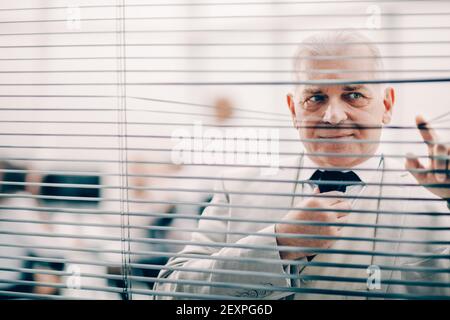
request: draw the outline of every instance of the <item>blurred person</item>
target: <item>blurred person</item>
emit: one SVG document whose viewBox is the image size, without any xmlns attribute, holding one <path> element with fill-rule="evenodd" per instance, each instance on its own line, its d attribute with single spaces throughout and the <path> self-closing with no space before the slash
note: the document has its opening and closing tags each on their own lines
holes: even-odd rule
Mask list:
<svg viewBox="0 0 450 320">
<path fill-rule="evenodd" d="M 107 287 L 108 283 L 107 279 L 100 277 L 89 277 L 84 274 L 107 274 L 107 268 L 98 260 L 104 253 L 108 240 L 100 239 L 111 237 L 112 233 L 109 221 L 103 213 L 97 213 L 102 197 L 102 180 L 101 173 L 95 170 L 91 170 L 83 174 L 71 173 L 69 169 L 68 173 L 51 173 L 43 175 L 39 180 L 41 183 L 39 193 L 42 197 L 40 205 L 50 207 L 47 219 L 51 222 L 51 231 L 55 236 L 49 239 L 57 244 L 61 249 L 56 252 L 66 260 L 66 275 L 61 279 L 65 285 L 60 291 L 62 296 L 83 299 L 118 299 L 120 294 L 98 290 L 84 289 L 89 286 L 94 287 Z M 120 253 L 120 245 L 114 249 Z M 85 261 L 88 263 L 77 263 L 72 261 Z M 58 171 L 67 171 L 63 168 Z"/>
<path fill-rule="evenodd" d="M 214 198 L 204 212 L 191 242 L 180 254 L 187 255 L 200 255 L 204 258 L 174 257 L 166 266 L 174 269 L 163 269 L 158 277 L 177 281 L 156 283 L 155 288 L 162 295 L 155 298 L 173 298 L 171 292 L 235 297 L 279 299 L 330 299 L 353 298 L 344 292 L 351 292 L 362 298 L 370 296 L 369 292 L 382 297 L 391 294 L 406 294 L 431 297 L 450 296 L 449 286 L 413 285 L 419 281 L 433 281 L 450 284 L 449 273 L 427 271 L 431 269 L 446 270 L 450 269 L 449 246 L 436 244 L 450 240 L 449 231 L 435 229 L 450 224 L 447 201 L 450 197 L 450 184 L 448 162 L 449 148 L 441 143 L 438 136 L 420 115 L 416 120 L 419 131 L 428 148 L 429 163 L 426 167 L 414 155 L 408 155 L 406 167 L 387 156 L 377 155 L 383 126 L 389 124 L 395 103 L 395 89 L 384 84 L 364 83 L 375 78 L 383 65 L 379 49 L 369 38 L 357 32 L 331 32 L 316 34 L 307 38 L 300 46 L 296 60 L 296 75 L 298 80 L 307 82 L 298 86 L 294 93 L 287 96 L 288 107 L 304 148 L 303 155 L 285 160 L 271 183 L 255 168 L 234 170 L 224 174 L 225 179 L 218 181 Z M 370 266 L 379 268 L 379 283 L 373 286 L 369 283 Z M 343 59 L 349 56 L 364 56 L 368 59 Z M 347 278 L 357 278 L 363 281 L 336 281 Z M 309 276 L 326 277 L 318 280 L 304 278 Z M 424 168 L 430 171 L 420 172 L 412 170 Z M 231 286 L 214 285 L 214 283 L 227 283 Z M 323 290 L 328 291 L 331 295 L 319 294 Z M 403 282 L 389 285 L 390 280 Z M 418 215 L 413 212 L 423 212 L 431 214 Z M 188 271 L 184 269 L 199 269 L 204 271 Z M 348 241 L 357 236 L 360 241 Z M 430 186 L 439 182 L 442 187 Z M 326 222 L 321 227 L 313 224 Z M 181 281 L 199 281 L 190 284 Z M 338 80 L 346 83 L 329 83 Z M 334 265 L 348 265 L 340 268 Z"/>
<path fill-rule="evenodd" d="M 231 119 L 233 118 L 234 112 L 233 102 L 228 98 L 224 97 L 220 97 L 216 98 L 213 105 L 214 107 L 215 123 L 220 124 L 227 122 Z"/>
<path fill-rule="evenodd" d="M 218 176 L 219 166 L 206 164 L 192 165 L 188 163 L 183 163 L 177 175 L 181 177 L 185 176 L 190 178 L 173 180 L 174 188 L 184 189 L 192 191 L 178 191 L 172 192 L 172 197 L 182 203 L 176 205 L 175 209 L 178 213 L 191 216 L 200 215 L 212 198 L 215 182 L 215 177 Z M 219 131 L 225 136 L 226 125 L 231 125 L 233 121 L 235 113 L 235 109 L 234 102 L 227 96 L 218 95 L 213 99 L 212 108 L 213 119 L 211 125 L 204 129 L 211 129 Z M 177 219 L 170 224 L 175 228 L 180 228 L 195 229 L 197 226 L 197 219 Z M 183 241 L 188 241 L 191 237 L 192 232 L 177 232 L 168 232 L 168 238 Z M 183 249 L 184 244 L 171 246 L 171 252 L 177 252 Z M 207 141 L 202 142 L 207 144 Z"/>
<path fill-rule="evenodd" d="M 37 283 L 46 283 L 61 284 L 61 275 L 37 272 L 33 270 L 63 271 L 64 263 L 40 261 L 39 258 L 60 258 L 59 254 L 52 254 L 36 247 L 49 244 L 45 238 L 32 236 L 29 233 L 48 233 L 52 231 L 51 225 L 38 222 L 46 222 L 48 217 L 44 212 L 35 211 L 31 209 L 39 207 L 38 201 L 33 196 L 39 195 L 39 188 L 36 184 L 40 179 L 39 174 L 27 173 L 26 167 L 19 167 L 8 162 L 0 161 L 0 204 L 4 208 L 0 208 L 0 230 L 1 255 L 9 258 L 0 258 L 0 290 L 14 292 L 19 292 L 52 295 L 59 294 L 59 288 L 40 285 Z M 0 299 L 12 299 L 16 297 L 11 294 L 0 294 Z M 14 282 L 14 281 L 34 281 L 33 286 Z M 34 223 L 26 221 L 31 219 Z M 26 269 L 24 272 L 19 269 Z"/>
<path fill-rule="evenodd" d="M 126 181 L 117 176 L 106 176 L 103 182 L 108 187 L 104 191 L 100 207 L 101 211 L 120 212 L 118 199 L 125 196 L 120 191 L 126 191 L 126 208 L 129 213 L 123 222 L 125 227 L 125 237 L 131 239 L 128 249 L 128 242 L 126 250 L 130 252 L 131 262 L 140 264 L 163 265 L 168 261 L 167 253 L 169 245 L 160 240 L 167 239 L 169 231 L 163 229 L 170 226 L 173 220 L 174 206 L 172 193 L 166 189 L 171 187 L 170 180 L 159 177 L 174 175 L 180 168 L 172 164 L 154 155 L 139 154 L 131 155 L 128 170 L 128 177 Z M 112 265 L 108 269 L 108 273 L 117 275 L 122 274 L 121 262 L 122 258 L 120 254 L 109 253 L 109 251 L 120 251 L 123 245 L 120 240 L 102 242 L 105 253 L 100 256 Z M 141 267 L 143 268 L 132 267 L 132 275 L 151 277 L 157 277 L 159 269 Z M 112 215 L 107 214 L 104 217 L 105 223 L 121 227 L 121 215 Z M 108 232 L 107 237 L 121 238 L 121 228 L 105 228 L 102 233 Z M 123 287 L 123 280 L 110 281 L 114 286 Z M 154 282 L 150 279 L 144 283 L 151 288 Z M 159 164 L 151 163 L 157 160 L 165 163 Z"/>
<path fill-rule="evenodd" d="M 0 265 L 14 268 L 35 269 L 30 272 L 5 272 L 0 278 L 6 277 L 10 280 L 23 280 L 59 284 L 59 288 L 39 285 L 32 286 L 23 284 L 6 286 L 5 290 L 12 292 L 23 292 L 79 298 L 104 299 L 118 298 L 114 293 L 82 289 L 86 286 L 92 286 L 103 287 L 107 284 L 105 279 L 93 277 L 84 277 L 83 273 L 100 274 L 106 273 L 106 267 L 96 264 L 98 258 L 95 253 L 83 251 L 87 249 L 100 249 L 104 243 L 94 237 L 109 234 L 105 230 L 103 217 L 95 214 L 81 214 L 70 209 L 93 209 L 97 202 L 87 201 L 97 195 L 99 178 L 94 172 L 88 176 L 69 174 L 38 174 L 30 168 L 22 168 L 6 164 L 5 169 L 25 171 L 27 173 L 7 173 L 3 181 L 26 182 L 25 185 L 2 185 L 2 193 L 10 194 L 0 199 L 6 208 L 1 209 L 1 229 L 9 232 L 0 234 L 0 238 L 13 246 L 4 248 L 7 256 L 22 256 L 24 259 L 7 259 L 1 260 Z M 92 188 L 79 188 L 75 186 L 61 186 L 57 184 L 92 184 Z M 94 261 L 92 264 L 73 264 L 74 260 Z M 47 262 L 45 258 L 52 258 L 62 262 Z M 14 298 L 13 294 L 4 294 L 1 298 Z M 20 210 L 9 210 L 8 207 L 24 207 Z M 67 197 L 78 197 L 77 201 L 65 199 Z M 30 234 L 46 234 L 49 236 L 34 236 Z M 48 273 L 34 271 L 39 270 L 49 270 Z M 8 233 L 20 233 L 16 235 Z"/>
</svg>

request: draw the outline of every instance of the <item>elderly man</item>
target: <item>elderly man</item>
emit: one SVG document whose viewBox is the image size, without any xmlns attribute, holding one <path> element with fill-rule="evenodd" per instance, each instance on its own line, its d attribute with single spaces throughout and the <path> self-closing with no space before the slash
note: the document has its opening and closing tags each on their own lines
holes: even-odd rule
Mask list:
<svg viewBox="0 0 450 320">
<path fill-rule="evenodd" d="M 159 298 L 220 297 L 243 297 L 277 299 L 378 298 L 450 297 L 450 251 L 450 220 L 446 199 L 450 198 L 448 168 L 448 148 L 438 143 L 436 135 L 423 118 L 417 117 L 418 128 L 429 150 L 430 164 L 426 169 L 415 156 L 409 154 L 405 168 L 391 158 L 378 153 L 382 127 L 390 122 L 395 100 L 394 88 L 369 82 L 379 77 L 382 61 L 377 47 L 360 33 L 334 32 L 316 34 L 305 40 L 301 46 L 296 61 L 296 74 L 301 85 L 287 99 L 293 122 L 305 147 L 303 155 L 284 162 L 275 178 L 260 176 L 258 169 L 242 169 L 228 173 L 220 180 L 212 203 L 204 212 L 190 244 L 161 271 L 155 289 Z M 367 57 L 359 59 L 344 59 L 349 56 Z"/>
</svg>

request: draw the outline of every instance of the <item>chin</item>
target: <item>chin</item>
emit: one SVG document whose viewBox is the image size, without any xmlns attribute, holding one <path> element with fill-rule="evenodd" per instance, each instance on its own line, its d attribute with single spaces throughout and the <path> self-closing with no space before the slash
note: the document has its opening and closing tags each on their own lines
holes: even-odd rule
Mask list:
<svg viewBox="0 0 450 320">
<path fill-rule="evenodd" d="M 354 166 L 360 160 L 356 158 L 344 158 L 346 159 L 340 158 L 327 158 L 329 159 L 324 159 L 326 164 L 331 167 L 336 167 L 349 168 Z"/>
<path fill-rule="evenodd" d="M 321 153 L 336 154 L 336 157 L 331 156 L 325 157 L 317 157 L 321 164 L 325 166 L 338 167 L 350 167 L 356 164 L 361 161 L 361 158 L 355 157 L 342 157 L 338 155 L 352 154 L 356 154 L 359 152 L 352 148 L 347 145 L 339 144 L 335 144 L 329 147 L 318 150 L 313 151 L 313 153 Z"/>
<path fill-rule="evenodd" d="M 320 151 L 315 151 L 317 152 L 322 153 L 326 153 L 347 154 L 358 154 L 359 152 L 354 147 L 349 145 L 350 144 L 339 143 L 336 143 L 332 144 L 323 144 L 322 148 L 320 148 Z"/>
</svg>

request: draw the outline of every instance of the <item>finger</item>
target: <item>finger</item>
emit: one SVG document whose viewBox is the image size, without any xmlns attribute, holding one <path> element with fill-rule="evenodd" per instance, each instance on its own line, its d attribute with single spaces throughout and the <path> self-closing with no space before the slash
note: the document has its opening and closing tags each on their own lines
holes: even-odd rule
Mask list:
<svg viewBox="0 0 450 320">
<path fill-rule="evenodd" d="M 423 140 L 427 145 L 431 145 L 436 142 L 436 135 L 433 129 L 428 127 L 428 123 L 422 116 L 418 115 L 416 118 L 416 123 Z"/>
<path fill-rule="evenodd" d="M 337 223 L 347 224 L 348 220 L 348 215 L 344 215 L 340 217 L 339 217 L 337 221 L 339 222 Z M 346 226 L 338 226 L 339 231 L 340 230 L 344 227 Z"/>
<path fill-rule="evenodd" d="M 413 170 L 424 169 L 426 168 L 423 166 L 415 155 L 411 153 L 407 153 L 406 156 L 405 168 L 414 176 L 419 183 L 425 183 L 426 181 L 427 174 L 423 172 L 417 172 Z"/>
<path fill-rule="evenodd" d="M 433 163 L 433 169 L 438 170 L 440 170 L 440 172 L 436 172 L 434 173 L 435 177 L 438 182 L 445 182 L 447 176 L 446 172 L 447 168 L 447 156 L 448 152 L 446 146 L 441 144 L 437 144 L 434 148 L 434 155 L 432 163 Z"/>
<path fill-rule="evenodd" d="M 338 219 L 341 217 L 347 216 L 351 211 L 352 209 L 350 202 L 346 201 L 345 202 L 341 202 L 334 205 L 332 207 L 337 210 L 342 210 L 344 211 L 335 212 L 337 213 L 337 217 Z"/>
<path fill-rule="evenodd" d="M 345 198 L 340 198 L 345 195 L 344 194 L 343 192 L 333 191 L 329 191 L 331 192 L 326 192 L 320 193 L 326 197 L 321 198 L 325 203 L 327 205 L 332 205 L 345 201 Z"/>
</svg>

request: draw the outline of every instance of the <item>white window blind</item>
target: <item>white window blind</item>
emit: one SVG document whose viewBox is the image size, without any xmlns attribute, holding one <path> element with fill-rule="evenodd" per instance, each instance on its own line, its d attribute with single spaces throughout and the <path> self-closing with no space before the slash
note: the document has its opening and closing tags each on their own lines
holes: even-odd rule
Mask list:
<svg viewBox="0 0 450 320">
<path fill-rule="evenodd" d="M 302 1 L 246 1 L 46 0 L 0 1 L 0 299 L 370 299 L 450 299 L 450 214 L 446 202 L 413 179 L 403 165 L 406 152 L 414 152 L 424 164 L 429 157 L 427 145 L 423 141 L 413 118 L 422 113 L 443 143 L 449 145 L 450 1 L 366 1 L 362 0 Z M 299 138 L 286 105 L 286 94 L 305 82 L 294 78 L 293 62 L 299 43 L 312 33 L 331 31 L 359 31 L 369 36 L 380 49 L 384 66 L 371 79 L 357 76 L 374 70 L 328 68 L 325 73 L 355 74 L 356 80 L 324 78 L 320 84 L 373 84 L 394 86 L 396 102 L 391 123 L 384 126 L 376 154 L 362 153 L 355 156 L 377 159 L 375 166 L 367 164 L 358 170 L 365 176 L 381 176 L 366 182 L 362 190 L 353 188 L 344 195 L 313 194 L 301 173 L 316 168 L 303 160 L 310 156 L 350 158 L 356 154 L 338 151 L 325 154 L 304 150 L 302 143 L 331 143 L 344 146 L 348 140 Z M 343 224 L 327 221 L 311 222 L 284 218 L 289 211 L 322 212 L 323 207 L 307 208 L 301 200 L 343 198 L 352 204 L 351 209 L 336 209 L 337 213 L 350 213 L 353 218 Z M 280 246 L 275 225 L 282 224 L 342 227 L 353 231 L 335 236 L 316 234 L 282 234 L 285 238 L 331 240 L 328 248 Z M 280 259 L 280 252 L 310 252 L 314 259 Z M 354 61 L 374 59 L 366 56 L 339 55 L 337 61 Z M 354 144 L 378 145 L 378 140 L 362 139 Z M 448 190 L 448 182 L 432 186 Z M 444 173 L 448 180 L 448 154 Z"/>
</svg>

